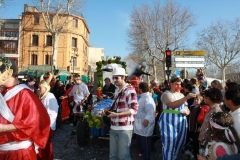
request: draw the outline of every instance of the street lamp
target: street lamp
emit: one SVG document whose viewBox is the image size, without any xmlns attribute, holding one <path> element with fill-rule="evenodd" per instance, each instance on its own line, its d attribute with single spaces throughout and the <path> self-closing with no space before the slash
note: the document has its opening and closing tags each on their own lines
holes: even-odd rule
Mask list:
<svg viewBox="0 0 240 160">
<path fill-rule="evenodd" d="M 75 65 L 74 61 L 75 63 L 74 57 L 71 57 L 70 63 L 73 68 L 73 76 L 74 74 L 74 63 Z"/>
</svg>

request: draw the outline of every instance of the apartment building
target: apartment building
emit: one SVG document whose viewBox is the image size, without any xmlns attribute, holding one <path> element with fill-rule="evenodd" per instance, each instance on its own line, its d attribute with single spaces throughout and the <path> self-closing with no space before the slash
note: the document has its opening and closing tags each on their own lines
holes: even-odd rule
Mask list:
<svg viewBox="0 0 240 160">
<path fill-rule="evenodd" d="M 38 66 L 52 66 L 52 61 L 54 38 L 50 32 L 46 29 L 44 21 L 41 14 L 35 6 L 29 6 L 25 4 L 24 7 L 24 11 L 22 14 L 21 28 L 20 37 L 21 41 L 20 42 L 19 67 L 23 70 L 27 68 L 31 68 L 33 65 L 36 69 Z M 65 24 L 59 36 L 58 45 L 57 43 L 58 52 L 57 61 L 56 59 L 58 69 L 64 69 L 69 71 L 72 73 L 78 73 L 82 75 L 88 75 L 88 56 L 89 40 L 89 36 L 90 32 L 85 20 L 82 16 L 71 15 L 68 19 L 68 23 Z M 59 20 L 53 17 L 50 13 L 49 19 L 54 26 Z M 67 16 L 63 14 L 61 20 L 63 23 Z"/>
<path fill-rule="evenodd" d="M 0 22 L 0 56 L 7 57 L 8 57 L 15 61 L 17 65 L 19 62 L 19 35 L 20 19 L 1 19 Z"/>
<path fill-rule="evenodd" d="M 96 68 L 97 68 L 96 62 L 100 61 L 105 59 L 105 52 L 104 48 L 89 47 L 88 58 L 88 63 L 89 67 L 88 78 L 89 76 L 91 83 L 93 80 L 94 76 L 94 72 L 96 72 Z"/>
</svg>

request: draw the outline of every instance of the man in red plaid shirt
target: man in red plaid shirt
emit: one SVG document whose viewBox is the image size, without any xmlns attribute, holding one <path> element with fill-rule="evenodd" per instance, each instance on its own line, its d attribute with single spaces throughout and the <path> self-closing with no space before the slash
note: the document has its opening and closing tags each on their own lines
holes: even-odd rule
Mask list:
<svg viewBox="0 0 240 160">
<path fill-rule="evenodd" d="M 123 160 L 129 160 L 131 159 L 130 154 L 130 148 L 133 130 L 133 127 L 134 119 L 138 109 L 137 96 L 136 92 L 133 86 L 132 86 L 125 82 L 126 76 L 125 70 L 126 69 L 118 67 L 120 68 L 116 68 L 113 72 L 113 79 L 114 83 L 117 87 L 114 94 L 113 105 L 109 111 L 103 111 L 103 114 L 110 118 L 111 118 L 110 141 L 110 152 L 109 159 L 111 160 L 116 159 Z"/>
</svg>

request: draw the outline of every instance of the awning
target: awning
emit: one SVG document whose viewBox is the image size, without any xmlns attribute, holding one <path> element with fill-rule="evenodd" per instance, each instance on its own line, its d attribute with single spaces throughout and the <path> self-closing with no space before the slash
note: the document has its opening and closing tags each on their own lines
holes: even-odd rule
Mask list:
<svg viewBox="0 0 240 160">
<path fill-rule="evenodd" d="M 19 76 L 25 75 L 24 76 L 28 75 L 26 76 L 30 77 L 39 77 L 43 74 L 47 74 L 46 73 L 51 71 L 51 66 L 45 65 L 41 65 L 35 66 L 37 65 L 32 65 L 30 66 L 26 69 L 25 70 L 18 73 Z M 67 71 L 68 70 L 62 68 L 58 68 L 58 72 L 57 76 L 61 76 L 62 77 L 58 77 L 63 81 L 64 81 L 68 78 L 67 77 L 71 75 L 71 73 Z"/>
<path fill-rule="evenodd" d="M 82 75 L 81 78 L 82 78 L 82 82 L 88 83 L 90 78 L 88 76 Z"/>
</svg>

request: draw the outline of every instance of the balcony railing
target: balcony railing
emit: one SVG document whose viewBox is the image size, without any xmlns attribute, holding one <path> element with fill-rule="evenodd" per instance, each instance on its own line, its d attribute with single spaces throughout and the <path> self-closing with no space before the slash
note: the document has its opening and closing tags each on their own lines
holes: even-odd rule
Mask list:
<svg viewBox="0 0 240 160">
<path fill-rule="evenodd" d="M 18 52 L 18 48 L 0 48 L 0 53 L 3 54 L 17 54 Z"/>
<path fill-rule="evenodd" d="M 19 31 L 13 30 L 1 30 L 0 33 L 0 37 L 18 37 L 19 35 Z"/>
</svg>

